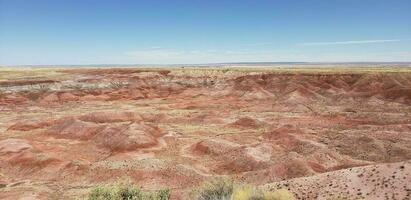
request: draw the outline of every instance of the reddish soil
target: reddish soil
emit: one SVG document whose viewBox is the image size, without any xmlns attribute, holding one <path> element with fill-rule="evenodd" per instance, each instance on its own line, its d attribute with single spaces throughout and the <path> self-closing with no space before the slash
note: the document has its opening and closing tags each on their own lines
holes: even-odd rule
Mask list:
<svg viewBox="0 0 411 200">
<path fill-rule="evenodd" d="M 70 199 L 83 198 L 93 186 L 127 178 L 148 190 L 168 187 L 172 190 L 172 199 L 184 199 L 189 191 L 204 181 L 215 177 L 226 176 L 241 182 L 260 186 L 269 189 L 286 188 L 294 192 L 299 199 L 361 198 L 366 199 L 410 199 L 411 167 L 409 163 L 411 159 L 411 73 L 379 72 L 368 73 L 364 72 L 255 72 L 195 70 L 90 69 L 65 69 L 55 71 L 44 79 L 24 81 L 1 80 L 0 111 L 0 199 Z M 25 88 L 25 84 L 41 84 L 44 89 Z M 51 87 L 44 90 L 45 84 Z"/>
</svg>

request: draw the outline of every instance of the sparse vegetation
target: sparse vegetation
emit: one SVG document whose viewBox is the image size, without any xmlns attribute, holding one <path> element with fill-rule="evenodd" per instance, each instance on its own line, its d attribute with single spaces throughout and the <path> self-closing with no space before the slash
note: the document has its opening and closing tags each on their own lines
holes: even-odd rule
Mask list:
<svg viewBox="0 0 411 200">
<path fill-rule="evenodd" d="M 47 84 L 38 84 L 37 86 L 37 90 L 41 93 L 45 93 L 51 90 L 51 85 Z"/>
<path fill-rule="evenodd" d="M 109 88 L 116 89 L 125 88 L 129 86 L 129 83 L 121 81 L 111 81 L 108 86 Z"/>
<path fill-rule="evenodd" d="M 294 200 L 295 198 L 293 194 L 289 191 L 285 189 L 281 189 L 273 191 L 263 191 L 253 186 L 245 185 L 236 185 L 233 181 L 225 179 L 217 179 L 209 182 L 204 183 L 201 187 L 193 191 L 192 198 L 198 200 Z"/>
<path fill-rule="evenodd" d="M 101 89 L 103 89 L 98 85 L 100 84 L 90 84 L 86 85 L 83 85 L 82 90 L 84 92 L 88 94 L 92 94 L 96 95 L 101 93 Z"/>
<path fill-rule="evenodd" d="M 147 192 L 143 191 L 138 187 L 134 185 L 129 182 L 119 182 L 113 185 L 109 185 L 99 186 L 95 188 L 89 193 L 88 200 L 168 200 L 170 196 L 170 192 L 169 189 L 164 189 L 152 192 Z"/>
<path fill-rule="evenodd" d="M 34 85 L 29 85 L 27 89 L 25 90 L 20 91 L 20 95 L 21 94 L 26 97 L 32 101 L 36 101 L 37 100 L 42 96 L 47 93 L 51 90 L 51 85 L 49 84 L 38 84 Z"/>
<path fill-rule="evenodd" d="M 62 88 L 71 90 L 80 91 L 84 91 L 84 92 L 93 94 L 98 93 L 103 89 L 118 89 L 125 88 L 129 86 L 129 84 L 128 82 L 120 81 L 113 81 L 106 83 L 102 84 L 94 83 L 75 83 L 64 85 L 63 84 Z"/>
<path fill-rule="evenodd" d="M 79 91 L 83 89 L 83 84 L 78 83 L 74 83 L 72 84 L 64 85 L 63 88 L 66 89 L 74 90 Z"/>
</svg>

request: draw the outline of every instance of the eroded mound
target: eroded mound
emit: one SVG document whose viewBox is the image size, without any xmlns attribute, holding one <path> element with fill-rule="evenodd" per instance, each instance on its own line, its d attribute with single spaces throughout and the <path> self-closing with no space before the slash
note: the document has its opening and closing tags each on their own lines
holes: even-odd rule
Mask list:
<svg viewBox="0 0 411 200">
<path fill-rule="evenodd" d="M 79 119 L 86 122 L 103 123 L 109 123 L 122 122 L 141 121 L 142 119 L 138 114 L 131 112 L 92 112 L 94 113 L 87 114 L 79 117 Z"/>
<path fill-rule="evenodd" d="M 32 145 L 30 145 L 28 141 L 23 139 L 14 139 L 10 138 L 10 139 L 1 140 L 0 143 L 0 155 L 8 154 L 12 154 L 19 153 L 23 151 L 33 149 Z"/>
<path fill-rule="evenodd" d="M 47 129 L 46 133 L 54 137 L 59 138 L 74 139 L 78 140 L 91 141 L 99 147 L 106 149 L 112 152 L 117 152 L 132 151 L 141 148 L 153 147 L 159 144 L 157 139 L 166 133 L 158 127 L 146 124 L 142 122 L 133 122 L 137 119 L 140 120 L 141 118 L 133 113 L 126 112 L 115 114 L 103 113 L 93 113 L 84 115 L 77 118 L 73 117 L 65 118 L 57 120 L 55 124 Z"/>
<path fill-rule="evenodd" d="M 294 148 L 296 148 L 299 144 L 303 143 L 298 137 L 304 134 L 301 130 L 292 125 L 285 125 L 280 127 L 269 132 L 263 134 L 262 138 L 271 141 L 273 141 L 282 146 L 289 149 Z"/>
<path fill-rule="evenodd" d="M 243 117 L 230 124 L 230 125 L 234 127 L 247 128 L 257 128 L 261 126 L 263 124 L 260 121 L 253 119 L 249 117 Z"/>
<path fill-rule="evenodd" d="M 162 131 L 156 127 L 149 126 L 149 125 L 133 123 L 134 124 L 121 125 L 117 126 L 107 127 L 96 135 L 93 140 L 98 146 L 109 150 L 112 152 L 120 152 L 138 150 L 136 149 L 151 147 L 158 145 L 157 137 L 163 135 Z"/>
<path fill-rule="evenodd" d="M 16 173 L 17 170 L 20 174 L 19 175 L 41 175 L 52 176 L 56 174 L 50 174 L 51 171 L 55 172 L 53 168 L 58 167 L 61 163 L 61 161 L 46 154 L 45 154 L 34 147 L 28 141 L 24 139 L 8 139 L 0 141 L 0 168 L 1 168 L 9 173 Z"/>
<path fill-rule="evenodd" d="M 25 121 L 20 121 L 14 124 L 7 129 L 9 130 L 28 131 L 36 129 L 44 128 L 49 126 L 52 125 L 54 120 L 23 120 Z"/>
<path fill-rule="evenodd" d="M 338 139 L 331 142 L 331 146 L 335 146 L 336 150 L 342 154 L 351 156 L 352 157 L 358 159 L 377 162 L 379 161 L 390 162 L 394 162 L 411 159 L 411 149 L 400 144 L 403 143 L 391 136 L 391 142 L 384 142 L 384 140 L 366 135 L 359 134 L 355 135 L 345 134 L 347 135 L 338 135 Z"/>
<path fill-rule="evenodd" d="M 194 144 L 192 147 L 192 151 L 197 154 L 214 155 L 219 156 L 223 155 L 228 152 L 232 151 L 240 147 L 240 145 L 228 141 L 222 140 L 214 140 L 206 139 L 208 140 L 203 140 Z"/>
<path fill-rule="evenodd" d="M 270 132 L 264 134 L 263 137 L 264 138 L 270 140 L 275 140 L 287 138 L 292 137 L 291 135 L 299 134 L 303 134 L 303 132 L 297 128 L 292 125 L 284 125 Z"/>
<path fill-rule="evenodd" d="M 56 124 L 50 127 L 46 132 L 47 133 L 53 135 L 54 137 L 63 138 L 75 139 L 86 140 L 91 138 L 105 128 L 105 126 L 81 121 L 75 118 L 69 118 L 65 119 L 62 119 Z"/>
<path fill-rule="evenodd" d="M 228 152 L 217 159 L 217 161 L 216 165 L 213 169 L 213 171 L 219 174 L 233 174 L 251 171 L 257 171 L 266 168 L 268 165 L 268 163 L 257 158 L 249 154 L 246 149 L 242 148 L 241 148 Z"/>
<path fill-rule="evenodd" d="M 238 144 L 224 140 L 218 139 L 214 139 L 212 140 L 204 140 L 193 144 L 191 148 L 194 154 L 202 156 L 209 156 L 211 160 L 208 163 L 212 163 L 210 167 L 212 171 L 218 174 L 226 174 L 239 173 L 243 172 L 256 170 L 264 168 L 268 165 L 260 156 L 254 156 L 253 152 Z"/>
</svg>

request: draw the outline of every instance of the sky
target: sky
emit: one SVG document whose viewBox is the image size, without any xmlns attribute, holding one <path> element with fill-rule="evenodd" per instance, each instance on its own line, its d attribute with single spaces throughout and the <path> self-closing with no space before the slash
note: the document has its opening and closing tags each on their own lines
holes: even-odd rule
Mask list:
<svg viewBox="0 0 411 200">
<path fill-rule="evenodd" d="M 115 0 L 0 0 L 0 65 L 67 65 L 108 64 L 181 64 L 239 62 L 411 62 L 411 0 L 405 0 L 234 0 Z"/>
</svg>

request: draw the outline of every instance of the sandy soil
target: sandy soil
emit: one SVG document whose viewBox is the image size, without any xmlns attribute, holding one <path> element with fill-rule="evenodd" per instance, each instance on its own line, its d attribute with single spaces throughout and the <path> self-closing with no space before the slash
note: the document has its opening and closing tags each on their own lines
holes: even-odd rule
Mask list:
<svg viewBox="0 0 411 200">
<path fill-rule="evenodd" d="M 301 199 L 359 198 L 368 199 L 409 199 L 411 191 L 411 71 L 345 71 L 285 70 L 277 71 L 179 69 L 46 69 L 38 70 L 0 70 L 0 199 L 69 199 L 84 198 L 91 187 L 125 178 L 129 179 L 147 190 L 170 187 L 173 199 L 183 199 L 191 189 L 206 180 L 221 176 L 228 176 L 240 182 L 257 185 L 270 189 L 281 187 L 290 189 Z"/>
</svg>

